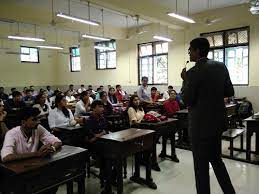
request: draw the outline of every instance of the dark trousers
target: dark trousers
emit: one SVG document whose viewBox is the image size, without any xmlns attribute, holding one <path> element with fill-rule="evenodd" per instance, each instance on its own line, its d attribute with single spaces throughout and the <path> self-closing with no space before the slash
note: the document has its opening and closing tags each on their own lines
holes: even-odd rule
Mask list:
<svg viewBox="0 0 259 194">
<path fill-rule="evenodd" d="M 193 138 L 192 141 L 192 149 L 194 162 L 194 166 L 196 183 L 197 194 L 210 194 L 210 187 L 209 168 L 209 164 L 210 162 L 212 166 L 215 174 L 219 183 L 224 194 L 235 194 L 235 191 L 232 184 L 228 173 L 224 163 L 222 160 L 221 155 L 221 135 L 216 136 L 218 137 L 213 137 L 204 139 L 200 140 L 202 139 L 197 140 Z"/>
</svg>

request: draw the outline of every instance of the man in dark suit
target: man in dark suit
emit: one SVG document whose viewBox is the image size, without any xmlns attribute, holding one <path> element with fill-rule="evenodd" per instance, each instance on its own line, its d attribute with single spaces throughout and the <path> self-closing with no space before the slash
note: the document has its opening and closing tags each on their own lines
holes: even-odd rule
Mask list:
<svg viewBox="0 0 259 194">
<path fill-rule="evenodd" d="M 207 59 L 210 46 L 208 40 L 204 38 L 196 38 L 190 42 L 189 54 L 190 56 L 190 61 L 196 62 L 195 66 L 188 71 L 184 68 L 181 75 L 183 79 L 182 96 L 185 104 L 189 110 L 189 130 L 192 146 L 197 194 L 210 194 L 209 167 L 209 163 L 211 163 L 218 181 L 224 193 L 225 194 L 235 194 L 235 191 L 233 187 L 225 165 L 221 158 L 221 137 L 222 133 L 226 128 L 226 111 L 224 101 L 224 97 L 230 97 L 234 95 L 234 90 L 226 66 L 222 63 Z"/>
</svg>

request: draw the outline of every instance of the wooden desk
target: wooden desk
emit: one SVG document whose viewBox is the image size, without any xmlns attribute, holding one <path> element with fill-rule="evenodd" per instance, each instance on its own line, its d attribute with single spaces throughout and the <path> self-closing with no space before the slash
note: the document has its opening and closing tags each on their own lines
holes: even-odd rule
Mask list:
<svg viewBox="0 0 259 194">
<path fill-rule="evenodd" d="M 175 153 L 172 152 L 175 147 L 175 135 L 177 122 L 178 120 L 176 119 L 170 118 L 166 120 L 154 123 L 142 122 L 136 125 L 140 128 L 147 129 L 155 130 L 156 134 L 154 137 L 154 141 L 152 155 L 152 168 L 157 171 L 161 171 L 160 170 L 157 160 L 157 156 L 156 143 L 158 139 L 162 136 L 168 136 L 171 141 L 171 156 L 167 155 L 165 156 L 168 158 L 173 158 Z M 163 143 L 162 147 L 162 151 L 163 149 L 166 153 L 166 144 Z"/>
<path fill-rule="evenodd" d="M 258 155 L 259 155 L 259 119 L 254 119 L 252 116 L 244 120 L 248 123 L 247 124 L 246 130 L 247 128 L 246 137 L 246 161 L 254 163 L 259 164 L 259 161 L 252 161 L 251 158 L 251 153 L 254 153 Z M 255 151 L 253 152 L 251 149 L 251 138 L 254 132 L 255 134 L 256 132 L 256 140 Z"/>
<path fill-rule="evenodd" d="M 144 130 L 135 128 L 131 128 L 125 130 L 113 133 L 108 134 L 103 136 L 98 139 L 98 143 L 101 150 L 96 150 L 99 155 L 105 158 L 106 167 L 105 180 L 105 193 L 109 193 L 112 191 L 111 184 L 111 161 L 115 162 L 115 165 L 117 173 L 117 194 L 123 194 L 123 182 L 122 167 L 123 159 L 131 155 L 135 154 L 135 170 L 134 175 L 129 179 L 137 183 L 144 184 L 156 190 L 157 186 L 153 181 L 151 175 L 151 156 L 153 141 L 154 131 L 148 130 Z M 140 178 L 140 153 L 145 151 L 147 161 L 146 164 L 146 179 Z"/>
<path fill-rule="evenodd" d="M 79 125 L 75 126 L 61 126 L 56 128 L 60 130 L 59 131 L 55 131 L 54 135 L 61 139 L 62 143 L 66 145 L 78 146 L 80 147 L 82 143 L 82 139 L 84 128 L 83 126 L 78 126 Z"/>
<path fill-rule="evenodd" d="M 16 194 L 24 194 L 39 193 L 61 185 L 67 183 L 67 194 L 73 194 L 73 181 L 77 180 L 78 184 L 78 193 L 83 194 L 85 193 L 85 177 L 86 173 L 85 169 L 87 157 L 87 151 L 81 148 L 69 146 L 64 146 L 58 151 L 49 157 L 43 158 L 35 158 L 18 161 L 10 162 L 11 163 L 0 164 L 0 191 L 7 192 L 13 192 Z"/>
<path fill-rule="evenodd" d="M 226 107 L 227 116 L 235 116 L 237 113 L 237 109 L 236 111 L 237 105 L 235 104 L 227 104 L 225 105 Z"/>
</svg>

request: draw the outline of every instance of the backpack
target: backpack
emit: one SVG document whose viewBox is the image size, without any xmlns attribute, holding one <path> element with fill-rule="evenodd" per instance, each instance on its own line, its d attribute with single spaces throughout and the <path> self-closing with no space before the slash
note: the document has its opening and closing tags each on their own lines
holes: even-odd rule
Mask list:
<svg viewBox="0 0 259 194">
<path fill-rule="evenodd" d="M 247 101 L 243 101 L 243 103 L 241 103 L 238 109 L 238 113 L 240 116 L 244 116 L 248 117 L 253 115 L 253 109 L 252 104 L 251 102 L 246 100 Z"/>
</svg>

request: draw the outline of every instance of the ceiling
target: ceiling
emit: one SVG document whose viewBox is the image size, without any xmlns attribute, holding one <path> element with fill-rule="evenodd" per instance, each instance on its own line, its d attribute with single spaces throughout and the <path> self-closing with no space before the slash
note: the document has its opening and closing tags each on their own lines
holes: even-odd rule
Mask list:
<svg viewBox="0 0 259 194">
<path fill-rule="evenodd" d="M 132 27 L 137 26 L 136 17 L 132 16 L 129 16 L 127 20 L 126 21 L 126 15 L 122 13 L 115 11 L 107 9 L 104 9 L 104 24 L 107 25 L 111 25 L 115 27 L 126 28 L 128 19 L 128 27 Z M 48 11 L 50 16 L 48 17 L 51 17 L 52 4 L 52 0 L 5 0 L 3 1 L 8 1 L 8 3 L 14 2 L 16 5 L 30 7 L 34 9 L 39 9 L 43 10 Z M 88 11 L 88 7 L 87 2 L 78 0 L 70 0 L 70 14 L 77 17 L 84 18 L 88 19 L 89 16 Z M 69 13 L 69 5 L 68 0 L 53 0 L 54 10 L 55 14 L 57 12 Z M 102 19 L 102 14 L 101 10 L 103 7 L 91 4 L 90 5 L 90 16 L 91 20 L 97 21 L 101 23 Z M 140 19 L 139 21 L 139 25 L 145 25 L 150 23 L 150 22 L 146 20 Z M 55 20 L 59 20 L 61 19 L 55 18 Z"/>
</svg>

